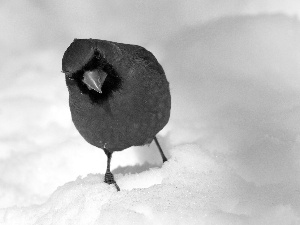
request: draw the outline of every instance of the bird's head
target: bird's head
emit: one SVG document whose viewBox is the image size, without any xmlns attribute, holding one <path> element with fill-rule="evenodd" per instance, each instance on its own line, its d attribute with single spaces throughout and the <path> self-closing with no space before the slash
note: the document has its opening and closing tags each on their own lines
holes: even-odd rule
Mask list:
<svg viewBox="0 0 300 225">
<path fill-rule="evenodd" d="M 65 73 L 66 78 L 74 81 L 79 88 L 82 94 L 88 94 L 92 102 L 100 102 L 106 99 L 110 96 L 112 92 L 120 88 L 121 83 L 121 79 L 119 75 L 113 67 L 113 66 L 107 59 L 105 55 L 113 53 L 109 51 L 107 52 L 93 39 L 75 39 L 68 48 L 65 52 L 62 61 L 62 72 Z"/>
</svg>

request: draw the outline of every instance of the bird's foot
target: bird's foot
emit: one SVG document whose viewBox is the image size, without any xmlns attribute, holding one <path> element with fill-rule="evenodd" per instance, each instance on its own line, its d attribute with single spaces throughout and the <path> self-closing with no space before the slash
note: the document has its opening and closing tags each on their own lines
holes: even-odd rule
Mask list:
<svg viewBox="0 0 300 225">
<path fill-rule="evenodd" d="M 118 192 L 119 190 L 120 192 L 120 189 L 115 180 L 114 181 L 114 177 L 112 173 L 107 171 L 105 174 L 105 178 L 104 182 L 108 184 L 114 184 Z"/>
</svg>

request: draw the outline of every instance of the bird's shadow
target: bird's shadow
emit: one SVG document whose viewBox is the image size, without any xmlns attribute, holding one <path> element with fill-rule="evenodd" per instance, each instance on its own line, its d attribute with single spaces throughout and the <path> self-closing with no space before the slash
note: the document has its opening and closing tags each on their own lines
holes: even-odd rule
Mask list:
<svg viewBox="0 0 300 225">
<path fill-rule="evenodd" d="M 143 165 L 138 164 L 131 166 L 120 166 L 113 170 L 113 174 L 123 174 L 121 175 L 132 174 L 141 173 L 141 172 L 149 170 L 151 168 L 155 168 L 163 166 L 161 165 L 163 164 L 157 165 L 159 164 L 152 164 L 148 162 L 146 162 L 142 164 Z"/>
<path fill-rule="evenodd" d="M 143 172 L 148 170 L 151 168 L 158 168 L 162 167 L 163 163 L 157 147 L 153 140 L 153 142 L 148 146 L 141 146 L 135 147 L 135 153 L 140 162 L 144 162 L 143 164 L 139 164 L 126 166 L 120 166 L 111 171 L 115 174 L 123 174 L 121 175 L 130 174 L 134 174 Z M 158 139 L 163 150 L 167 158 L 171 158 L 168 150 L 171 148 L 169 133 L 163 138 L 160 138 L 158 135 Z M 150 163 L 148 162 L 150 159 Z"/>
</svg>

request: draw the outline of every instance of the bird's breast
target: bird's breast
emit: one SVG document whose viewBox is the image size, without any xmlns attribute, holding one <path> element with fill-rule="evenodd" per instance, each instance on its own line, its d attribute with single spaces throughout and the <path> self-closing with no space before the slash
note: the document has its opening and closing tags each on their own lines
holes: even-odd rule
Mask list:
<svg viewBox="0 0 300 225">
<path fill-rule="evenodd" d="M 88 96 L 83 94 L 78 90 L 70 90 L 70 98 L 69 100 L 72 118 L 73 121 L 80 134 L 91 144 L 100 148 L 104 148 L 114 151 L 122 150 L 129 147 L 143 145 L 152 141 L 153 137 L 163 128 L 169 119 L 170 103 L 169 93 L 160 93 L 156 96 L 152 96 L 148 93 L 135 90 L 134 92 L 129 86 L 128 89 L 124 88 L 123 90 L 113 93 L 111 97 L 107 100 L 98 104 L 91 102 Z"/>
</svg>

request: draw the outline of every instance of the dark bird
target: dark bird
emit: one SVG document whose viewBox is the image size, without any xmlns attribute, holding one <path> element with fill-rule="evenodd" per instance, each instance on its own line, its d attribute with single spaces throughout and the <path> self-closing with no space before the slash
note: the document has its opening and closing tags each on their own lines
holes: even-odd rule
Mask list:
<svg viewBox="0 0 300 225">
<path fill-rule="evenodd" d="M 67 49 L 64 54 L 62 61 L 62 70 L 65 74 L 66 82 L 69 92 L 69 104 L 73 122 L 75 126 L 81 135 L 88 143 L 104 150 L 107 157 L 107 170 L 105 176 L 105 182 L 109 184 L 114 184 L 118 190 L 120 190 L 114 179 L 113 175 L 110 171 L 110 163 L 113 151 L 121 151 L 132 146 L 138 146 L 151 143 L 154 139 L 160 151 L 163 161 L 167 160 L 162 151 L 156 138 L 156 134 L 167 124 L 170 115 L 171 101 L 169 85 L 162 67 L 151 52 L 140 46 L 113 42 L 104 40 L 90 39 L 75 39 Z"/>
</svg>

